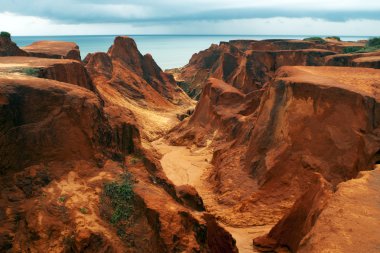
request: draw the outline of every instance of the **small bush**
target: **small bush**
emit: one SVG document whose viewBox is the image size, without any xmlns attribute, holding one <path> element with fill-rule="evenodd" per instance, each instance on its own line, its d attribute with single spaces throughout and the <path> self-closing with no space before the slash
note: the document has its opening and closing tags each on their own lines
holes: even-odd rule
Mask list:
<svg viewBox="0 0 380 253">
<path fill-rule="evenodd" d="M 380 50 L 380 45 L 376 46 L 367 47 L 363 48 L 357 51 L 357 53 L 365 53 L 372 52 Z"/>
<path fill-rule="evenodd" d="M 328 36 L 330 37 L 326 37 L 326 39 L 330 39 L 334 40 L 341 41 L 341 38 L 337 36 Z"/>
<path fill-rule="evenodd" d="M 325 43 L 325 40 L 323 38 L 319 37 L 308 37 L 310 38 L 305 38 L 304 41 L 311 41 L 319 43 Z"/>
<path fill-rule="evenodd" d="M 61 196 L 59 197 L 58 198 L 58 202 L 63 203 L 66 201 L 67 197 L 65 196 Z"/>
<path fill-rule="evenodd" d="M 133 165 L 134 165 L 144 160 L 143 159 L 141 156 L 137 155 L 133 155 L 130 159 L 130 163 Z"/>
<path fill-rule="evenodd" d="M 130 174 L 123 174 L 120 182 L 116 181 L 107 183 L 104 184 L 104 193 L 110 200 L 111 205 L 113 209 L 113 212 L 110 219 L 110 222 L 115 225 L 122 221 L 127 221 L 131 215 L 133 210 L 133 199 L 134 201 L 133 183 Z"/>
<path fill-rule="evenodd" d="M 79 209 L 82 214 L 88 214 L 89 212 L 89 211 L 86 207 L 83 207 L 79 208 Z"/>
<path fill-rule="evenodd" d="M 29 76 L 31 76 L 38 77 L 39 75 L 39 71 L 40 73 L 39 69 L 31 68 L 26 68 L 22 70 L 23 73 Z"/>
<path fill-rule="evenodd" d="M 0 33 L 0 37 L 10 38 L 9 39 L 11 38 L 11 34 L 8 32 L 3 31 L 1 32 Z"/>
<path fill-rule="evenodd" d="M 358 51 L 362 49 L 362 47 L 345 47 L 343 50 L 344 53 L 353 53 Z"/>
<path fill-rule="evenodd" d="M 380 46 L 380 37 L 375 37 L 377 38 L 373 38 L 369 39 L 366 45 L 366 47 L 375 47 Z"/>
</svg>

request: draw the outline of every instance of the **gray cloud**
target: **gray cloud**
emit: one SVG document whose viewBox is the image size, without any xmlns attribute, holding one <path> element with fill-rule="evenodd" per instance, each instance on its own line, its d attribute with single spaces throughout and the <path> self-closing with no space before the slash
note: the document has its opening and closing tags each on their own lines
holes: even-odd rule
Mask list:
<svg viewBox="0 0 380 253">
<path fill-rule="evenodd" d="M 350 8 L 346 8 L 344 0 L 341 5 L 334 8 L 326 8 L 321 4 L 316 3 L 300 7 L 295 3 L 282 6 L 277 5 L 271 6 L 260 5 L 254 6 L 246 1 L 234 0 L 239 8 L 231 8 L 231 4 L 227 5 L 227 1 L 217 1 L 213 0 L 199 1 L 191 1 L 187 0 L 177 1 L 163 0 L 159 1 L 155 0 L 67 0 L 55 0 L 54 3 L 50 0 L 36 0 L 32 1 L 18 0 L 0 0 L 1 12 L 10 12 L 22 15 L 36 16 L 52 20 L 57 23 L 68 24 L 79 23 L 83 24 L 100 23 L 130 23 L 136 25 L 144 25 L 154 23 L 172 23 L 192 21 L 219 21 L 237 19 L 266 18 L 278 17 L 295 18 L 301 18 L 306 17 L 322 19 L 328 21 L 341 22 L 349 20 L 361 19 L 380 20 L 380 5 L 375 4 L 375 8 L 370 6 L 366 9 L 359 5 L 357 10 L 353 4 Z M 359 3 L 355 0 L 346 0 L 350 3 L 354 2 Z"/>
</svg>

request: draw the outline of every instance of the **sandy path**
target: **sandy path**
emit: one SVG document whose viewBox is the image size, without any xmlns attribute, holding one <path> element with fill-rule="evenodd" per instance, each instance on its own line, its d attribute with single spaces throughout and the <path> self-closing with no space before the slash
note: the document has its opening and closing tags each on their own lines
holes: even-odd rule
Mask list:
<svg viewBox="0 0 380 253">
<path fill-rule="evenodd" d="M 216 201 L 216 197 L 207 181 L 208 174 L 212 166 L 210 162 L 212 158 L 212 150 L 206 148 L 191 150 L 189 148 L 182 146 L 170 146 L 161 139 L 152 143 L 154 148 L 163 155 L 160 161 L 164 171 L 168 178 L 176 185 L 189 184 L 196 188 L 196 189 L 202 198 L 207 211 L 213 214 L 221 215 L 221 210 L 227 208 Z M 259 226 L 235 227 L 221 223 L 221 225 L 230 232 L 236 241 L 239 252 L 244 253 L 248 252 L 250 253 L 254 252 L 252 246 L 252 239 L 266 233 L 270 230 L 271 226 Z M 226 213 L 226 215 L 231 215 L 230 213 Z"/>
</svg>

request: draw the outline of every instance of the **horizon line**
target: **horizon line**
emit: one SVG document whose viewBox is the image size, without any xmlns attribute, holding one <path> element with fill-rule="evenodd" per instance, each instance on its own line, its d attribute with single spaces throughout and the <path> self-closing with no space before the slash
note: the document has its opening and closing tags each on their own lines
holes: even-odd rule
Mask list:
<svg viewBox="0 0 380 253">
<path fill-rule="evenodd" d="M 66 37 L 73 36 L 84 36 L 82 37 L 89 36 L 290 36 L 294 37 L 297 36 L 301 37 L 308 36 L 315 36 L 326 37 L 331 36 L 352 37 L 375 37 L 380 36 L 380 35 L 348 35 L 326 34 L 325 35 L 319 34 L 299 34 L 295 35 L 289 34 L 93 34 L 89 35 L 83 34 L 72 35 L 66 34 L 64 35 L 10 35 L 13 37 L 43 37 L 41 36 L 47 37 L 68 36 Z"/>
</svg>

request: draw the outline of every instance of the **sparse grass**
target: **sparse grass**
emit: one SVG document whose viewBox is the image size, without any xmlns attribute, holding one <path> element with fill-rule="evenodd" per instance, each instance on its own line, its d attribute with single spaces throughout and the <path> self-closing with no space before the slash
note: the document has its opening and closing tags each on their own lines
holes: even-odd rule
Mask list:
<svg viewBox="0 0 380 253">
<path fill-rule="evenodd" d="M 39 69 L 31 68 L 26 68 L 22 69 L 22 72 L 25 74 L 29 76 L 33 76 L 38 77 L 39 75 Z"/>
<path fill-rule="evenodd" d="M 366 47 L 379 47 L 380 45 L 380 37 L 377 37 L 369 39 L 366 45 Z"/>
<path fill-rule="evenodd" d="M 357 53 L 365 53 L 372 52 L 380 50 L 380 45 L 376 46 L 367 47 L 363 48 L 357 51 Z"/>
<path fill-rule="evenodd" d="M 307 37 L 309 38 L 304 38 L 304 41 L 310 41 L 320 43 L 322 44 L 326 42 L 325 41 L 323 38 L 319 37 Z"/>
<path fill-rule="evenodd" d="M 86 207 L 83 207 L 79 208 L 79 211 L 83 214 L 88 214 L 89 212 L 89 211 Z"/>
<path fill-rule="evenodd" d="M 334 40 L 341 41 L 341 38 L 337 36 L 328 36 L 330 37 L 326 37 L 326 39 L 330 39 Z"/>
<path fill-rule="evenodd" d="M 103 188 L 105 196 L 106 196 L 110 199 L 110 203 L 113 209 L 113 212 L 110 219 L 110 222 L 115 225 L 120 222 L 127 221 L 130 217 L 132 213 L 133 209 L 134 192 L 133 191 L 133 183 L 130 175 L 126 173 L 122 175 L 122 176 L 120 181 L 116 181 L 105 183 Z"/>
<path fill-rule="evenodd" d="M 0 33 L 0 37 L 10 38 L 9 39 L 11 38 L 11 34 L 9 32 L 1 31 Z"/>
<path fill-rule="evenodd" d="M 380 50 L 380 37 L 375 37 L 377 38 L 373 38 L 369 39 L 364 48 L 362 47 L 348 47 L 344 49 L 344 53 L 362 53 L 373 52 L 379 50 Z"/>
<path fill-rule="evenodd" d="M 357 47 L 353 46 L 355 47 L 345 47 L 343 50 L 343 52 L 347 54 L 350 53 L 354 53 L 362 49 L 364 47 Z"/>
<path fill-rule="evenodd" d="M 141 156 L 135 155 L 133 155 L 130 160 L 130 163 L 133 165 L 138 163 L 142 161 L 143 160 Z"/>
<path fill-rule="evenodd" d="M 67 197 L 68 196 L 63 195 L 63 196 L 58 197 L 58 202 L 63 203 L 66 201 Z"/>
</svg>

